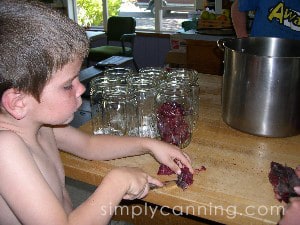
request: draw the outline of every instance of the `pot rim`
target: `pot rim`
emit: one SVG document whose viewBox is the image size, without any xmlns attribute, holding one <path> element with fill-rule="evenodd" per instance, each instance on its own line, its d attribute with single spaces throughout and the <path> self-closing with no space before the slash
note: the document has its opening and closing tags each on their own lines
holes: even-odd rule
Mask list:
<svg viewBox="0 0 300 225">
<path fill-rule="evenodd" d="M 299 59 L 300 57 L 300 41 L 291 39 L 287 39 L 275 37 L 246 37 L 244 38 L 223 38 L 218 40 L 217 43 L 219 48 L 224 51 L 228 51 L 246 56 L 256 57 L 265 58 L 286 59 Z M 230 44 L 228 43 L 237 42 L 248 41 L 249 39 L 251 42 L 260 41 L 266 41 L 270 40 L 270 42 L 294 42 L 290 45 L 294 44 L 298 44 L 299 46 L 299 57 L 298 55 L 292 56 L 280 56 L 274 55 L 276 56 L 269 55 L 259 54 L 243 51 L 245 49 L 232 49 L 234 48 L 227 46 Z"/>
</svg>

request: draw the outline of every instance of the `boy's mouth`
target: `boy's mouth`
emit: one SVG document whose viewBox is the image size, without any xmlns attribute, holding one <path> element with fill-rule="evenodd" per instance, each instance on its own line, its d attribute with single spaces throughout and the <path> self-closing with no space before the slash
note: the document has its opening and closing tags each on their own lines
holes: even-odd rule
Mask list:
<svg viewBox="0 0 300 225">
<path fill-rule="evenodd" d="M 77 103 L 77 108 L 75 112 L 79 109 L 82 104 L 82 99 L 83 98 L 79 97 Z"/>
</svg>

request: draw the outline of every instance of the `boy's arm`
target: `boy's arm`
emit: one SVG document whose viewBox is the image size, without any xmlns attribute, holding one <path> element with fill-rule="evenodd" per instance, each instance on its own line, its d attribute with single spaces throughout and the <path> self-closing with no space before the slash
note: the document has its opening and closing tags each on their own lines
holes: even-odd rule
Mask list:
<svg viewBox="0 0 300 225">
<path fill-rule="evenodd" d="M 239 10 L 238 5 L 238 0 L 235 0 L 233 4 L 232 3 L 231 11 L 231 15 L 233 24 L 236 34 L 238 38 L 248 37 L 247 28 L 246 22 L 247 22 L 246 16 L 246 12 L 243 12 Z"/>
<path fill-rule="evenodd" d="M 143 187 L 153 179 L 140 170 L 129 168 L 120 168 L 110 171 L 95 192 L 84 203 L 69 214 L 68 215 L 63 206 L 62 186 L 55 170 L 48 161 L 39 160 L 41 152 L 30 151 L 25 143 L 17 135 L 10 133 L 5 133 L 2 131 L 0 137 L 1 146 L 0 147 L 0 176 L 1 180 L 0 187 L 0 195 L 7 204 L 9 208 L 18 219 L 21 224 L 42 225 L 55 224 L 59 225 L 76 224 L 88 225 L 91 224 L 107 224 L 111 217 L 115 206 L 119 204 L 120 201 L 124 196 L 131 199 L 144 197 L 149 190 Z M 45 171 L 39 170 L 44 164 L 48 164 L 49 168 Z"/>
<path fill-rule="evenodd" d="M 160 141 L 154 139 L 146 138 L 122 136 L 104 135 L 88 135 L 75 128 L 69 126 L 62 128 L 54 128 L 54 132 L 57 142 L 59 148 L 63 150 L 71 153 L 86 159 L 97 160 L 107 160 L 129 156 L 138 155 L 148 153 L 153 154 L 158 161 L 170 167 L 174 172 L 180 173 L 180 169 L 174 161 L 175 158 L 179 160 L 193 172 L 189 157 L 182 152 L 179 148 L 173 145 Z"/>
</svg>

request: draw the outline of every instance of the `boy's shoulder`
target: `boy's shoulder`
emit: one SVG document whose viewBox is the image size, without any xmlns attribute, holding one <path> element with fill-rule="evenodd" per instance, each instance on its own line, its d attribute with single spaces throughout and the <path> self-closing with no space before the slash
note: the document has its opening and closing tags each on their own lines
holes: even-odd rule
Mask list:
<svg viewBox="0 0 300 225">
<path fill-rule="evenodd" d="M 19 149 L 28 149 L 28 148 L 24 140 L 19 135 L 12 131 L 6 130 L 0 130 L 0 159 L 2 158 L 1 156 L 3 156 L 7 154 L 11 155 L 12 154 Z"/>
<path fill-rule="evenodd" d="M 1 146 L 5 143 L 7 142 L 10 143 L 10 141 L 18 141 L 22 140 L 21 136 L 17 134 L 18 133 L 10 130 L 0 130 L 0 144 L 1 142 L 0 146 Z"/>
</svg>

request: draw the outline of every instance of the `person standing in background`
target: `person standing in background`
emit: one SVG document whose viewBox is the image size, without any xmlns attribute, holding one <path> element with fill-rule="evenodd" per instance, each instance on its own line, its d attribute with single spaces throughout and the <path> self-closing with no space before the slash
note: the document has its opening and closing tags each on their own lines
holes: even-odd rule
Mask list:
<svg viewBox="0 0 300 225">
<path fill-rule="evenodd" d="M 291 39 L 296 39 L 300 40 L 300 5 L 299 1 L 291 0 L 268 0 L 270 1 L 262 0 L 235 0 L 232 5 L 231 10 L 232 20 L 235 31 L 238 38 L 248 37 L 247 26 L 247 15 L 248 11 L 254 11 L 255 15 L 253 23 L 251 29 L 250 36 L 257 37 L 275 37 Z"/>
</svg>

